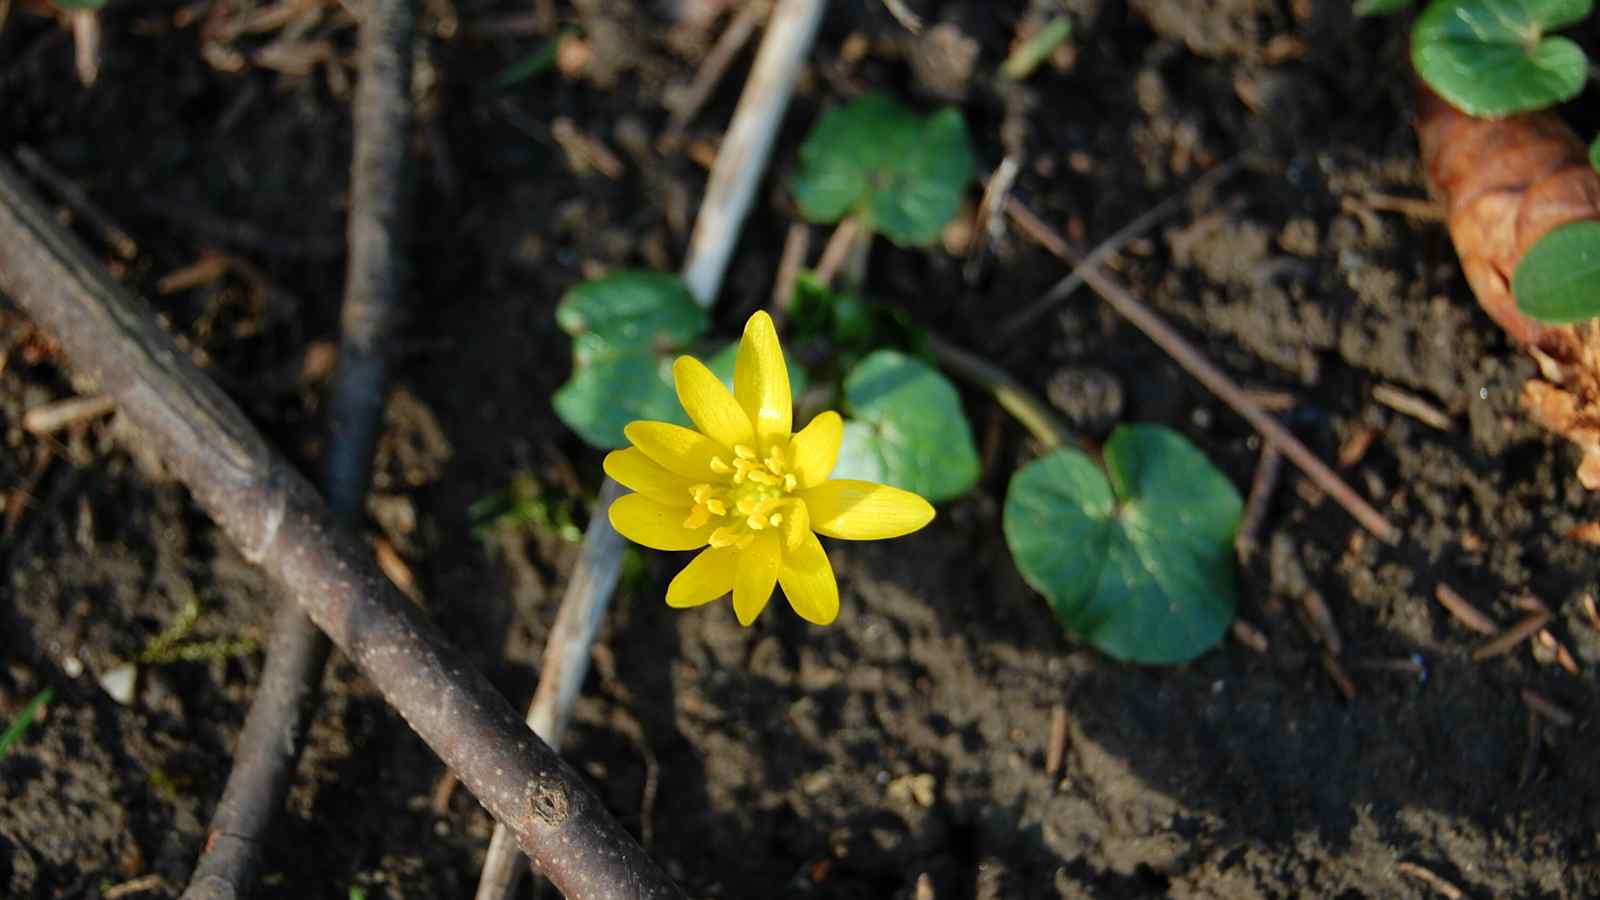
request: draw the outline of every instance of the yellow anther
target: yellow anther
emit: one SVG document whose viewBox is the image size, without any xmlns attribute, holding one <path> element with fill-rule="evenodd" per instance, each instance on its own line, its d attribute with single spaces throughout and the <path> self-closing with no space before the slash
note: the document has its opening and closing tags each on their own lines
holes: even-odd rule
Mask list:
<svg viewBox="0 0 1600 900">
<path fill-rule="evenodd" d="M 749 480 L 755 483 L 771 487 L 779 485 L 781 482 L 777 476 L 768 471 L 753 468 L 746 473 Z"/>
<path fill-rule="evenodd" d="M 777 527 L 781 525 L 783 520 L 783 515 L 780 513 L 775 513 L 768 517 L 768 524 L 773 527 Z"/>
<path fill-rule="evenodd" d="M 796 490 L 798 482 L 796 476 L 792 473 L 788 473 L 783 476 L 783 484 L 786 491 L 792 491 Z"/>
<path fill-rule="evenodd" d="M 733 449 L 736 457 L 746 460 L 753 460 L 757 459 L 757 454 L 749 446 L 742 445 L 735 445 Z"/>
<path fill-rule="evenodd" d="M 683 524 L 685 528 L 693 529 L 697 529 L 708 523 L 710 519 L 710 512 L 704 504 L 700 504 L 693 507 Z"/>
<path fill-rule="evenodd" d="M 705 502 L 705 507 L 712 514 L 720 517 L 726 515 L 727 511 L 723 501 L 716 499 L 710 499 Z"/>
<path fill-rule="evenodd" d="M 766 522 L 762 520 L 759 516 L 752 514 L 746 518 L 745 523 L 752 531 L 758 531 L 766 528 Z"/>
<path fill-rule="evenodd" d="M 727 474 L 733 471 L 733 468 L 719 456 L 711 458 L 709 466 L 712 472 L 719 474 Z"/>
</svg>

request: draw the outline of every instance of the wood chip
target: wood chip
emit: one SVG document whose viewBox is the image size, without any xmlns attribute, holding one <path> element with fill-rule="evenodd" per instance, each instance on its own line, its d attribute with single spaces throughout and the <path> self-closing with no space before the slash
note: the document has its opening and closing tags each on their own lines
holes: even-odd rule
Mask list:
<svg viewBox="0 0 1600 900">
<path fill-rule="evenodd" d="M 1566 535 L 1570 539 L 1597 545 L 1600 545 L 1600 521 L 1589 521 L 1580 523 L 1569 530 Z"/>
<path fill-rule="evenodd" d="M 1241 564 L 1248 564 L 1259 546 L 1259 534 L 1271 502 L 1271 498 L 1276 488 L 1282 463 L 1282 454 L 1274 444 L 1264 444 L 1235 537 L 1234 545 L 1235 553 Z"/>
<path fill-rule="evenodd" d="M 1372 395 L 1375 400 L 1403 414 L 1411 417 L 1438 430 L 1445 431 L 1453 430 L 1454 424 L 1451 418 L 1436 406 L 1420 397 L 1390 385 L 1384 384 L 1373 388 Z"/>
<path fill-rule="evenodd" d="M 1547 629 L 1539 632 L 1537 638 L 1541 646 L 1547 649 L 1556 664 L 1569 674 L 1578 676 L 1582 671 L 1568 648 Z"/>
<path fill-rule="evenodd" d="M 1498 625 L 1490 618 L 1479 610 L 1447 584 L 1440 582 L 1435 589 L 1435 596 L 1439 603 L 1444 606 L 1451 615 L 1470 629 L 1486 635 L 1493 635 L 1499 632 Z"/>
<path fill-rule="evenodd" d="M 1355 465 L 1360 462 L 1367 452 L 1378 434 L 1377 430 L 1368 426 L 1362 425 L 1355 428 L 1341 444 L 1336 455 L 1337 464 L 1342 468 L 1347 468 Z"/>
<path fill-rule="evenodd" d="M 50 434 L 88 420 L 109 414 L 116 409 L 115 401 L 108 395 L 98 394 L 69 398 L 40 405 L 29 409 L 24 413 L 22 421 L 23 429 L 33 435 Z"/>
<path fill-rule="evenodd" d="M 1424 882 L 1448 900 L 1463 900 L 1466 896 L 1462 890 L 1441 876 L 1418 864 L 1410 862 L 1398 862 L 1396 867 L 1401 873 Z"/>
<path fill-rule="evenodd" d="M 1067 713 L 1064 704 L 1058 703 L 1052 708 L 1050 741 L 1047 748 L 1045 772 L 1048 777 L 1054 781 L 1060 771 L 1064 762 L 1068 733 Z"/>
<path fill-rule="evenodd" d="M 1480 663 L 1493 658 L 1504 655 L 1539 632 L 1551 619 L 1549 612 L 1537 612 L 1529 615 L 1514 625 L 1501 632 L 1479 646 L 1472 654 L 1473 662 Z"/>
<path fill-rule="evenodd" d="M 1336 655 L 1342 650 L 1342 639 L 1331 614 L 1321 594 L 1314 590 L 1309 590 L 1299 598 L 1298 608 L 1301 620 L 1313 638 L 1332 654 Z"/>
<path fill-rule="evenodd" d="M 1269 639 L 1260 629 L 1245 620 L 1236 618 L 1231 627 L 1231 634 L 1238 643 L 1259 654 L 1266 654 L 1270 647 Z"/>
<path fill-rule="evenodd" d="M 1320 658 L 1323 666 L 1346 701 L 1351 702 L 1355 699 L 1357 691 L 1354 682 L 1332 654 L 1325 649 Z"/>
<path fill-rule="evenodd" d="M 1559 727 L 1571 727 L 1575 721 L 1574 714 L 1530 688 L 1524 688 L 1521 692 L 1522 699 L 1527 706 Z"/>
<path fill-rule="evenodd" d="M 157 283 L 157 292 L 162 295 L 168 295 L 212 283 L 223 276 L 231 267 L 231 260 L 225 255 L 214 253 L 205 253 L 193 262 L 172 271 L 161 277 Z"/>
<path fill-rule="evenodd" d="M 100 895 L 104 900 L 115 900 L 119 898 L 156 891 L 167 893 L 167 886 L 160 874 L 148 874 L 104 889 Z"/>
</svg>

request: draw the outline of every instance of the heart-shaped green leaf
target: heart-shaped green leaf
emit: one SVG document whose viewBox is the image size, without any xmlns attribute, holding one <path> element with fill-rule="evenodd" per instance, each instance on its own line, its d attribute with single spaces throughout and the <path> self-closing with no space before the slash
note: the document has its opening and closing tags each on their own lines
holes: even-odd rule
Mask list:
<svg viewBox="0 0 1600 900">
<path fill-rule="evenodd" d="M 1105 472 L 1084 452 L 1058 449 L 1020 469 L 1013 477 L 1005 501 L 1003 527 L 1012 555 L 1025 579 L 1043 594 L 1064 626 L 1114 658 L 1147 664 L 1177 664 L 1189 661 L 1219 642 L 1234 615 L 1236 593 L 1232 541 L 1243 506 L 1233 486 L 1186 438 L 1162 426 L 1118 426 L 1104 448 Z"/>
<path fill-rule="evenodd" d="M 790 186 L 801 212 L 809 221 L 830 223 L 856 212 L 864 213 L 869 227 L 901 245 L 922 245 L 934 242 L 955 212 L 973 176 L 973 161 L 964 121 L 958 111 L 948 107 L 924 119 L 880 94 L 869 94 L 824 114 L 800 148 L 798 169 Z"/>
<path fill-rule="evenodd" d="M 1546 36 L 1547 32 L 1581 21 L 1590 15 L 1593 0 L 1435 0 L 1421 14 L 1412 31 L 1412 62 L 1417 72 L 1441 97 L 1470 115 L 1493 118 L 1545 107 L 1570 99 L 1582 90 L 1588 69 L 1584 52 L 1569 39 Z"/>
<path fill-rule="evenodd" d="M 1556 228 L 1537 241 L 1524 255 L 1513 275 L 1512 288 L 1519 310 L 1538 321 L 1553 324 L 1568 324 L 1600 316 L 1600 221 L 1578 221 Z"/>
<path fill-rule="evenodd" d="M 710 327 L 708 319 L 679 278 L 652 272 L 623 272 L 578 285 L 569 292 L 556 311 L 557 324 L 573 337 L 574 372 L 552 398 L 557 415 L 587 442 L 601 449 L 627 446 L 623 426 L 636 419 L 688 422 L 677 400 L 670 376 L 671 358 Z"/>
<path fill-rule="evenodd" d="M 954 387 L 935 369 L 920 360 L 892 350 L 879 350 L 861 361 L 845 379 L 844 388 L 852 420 L 846 423 L 842 445 L 833 477 L 877 481 L 912 491 L 936 503 L 966 492 L 977 481 L 979 466 L 971 431 Z"/>
</svg>

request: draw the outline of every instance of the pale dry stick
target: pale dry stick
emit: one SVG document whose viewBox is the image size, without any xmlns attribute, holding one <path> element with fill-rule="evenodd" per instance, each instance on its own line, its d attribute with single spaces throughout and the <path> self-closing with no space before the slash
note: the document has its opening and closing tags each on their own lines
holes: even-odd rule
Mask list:
<svg viewBox="0 0 1600 900">
<path fill-rule="evenodd" d="M 1015 155 L 1007 155 L 996 168 L 986 185 L 973 221 L 976 234 L 966 250 L 966 263 L 963 269 L 963 277 L 968 285 L 975 284 L 981 271 L 981 266 L 989 247 L 1003 235 L 1005 198 L 1009 195 L 1020 169 L 1020 163 Z"/>
<path fill-rule="evenodd" d="M 1476 648 L 1471 655 L 1472 662 L 1479 663 L 1506 654 L 1525 641 L 1531 638 L 1546 626 L 1552 618 L 1549 612 L 1539 612 L 1530 615 L 1496 635 Z"/>
<path fill-rule="evenodd" d="M 1558 726 L 1564 728 L 1571 727 L 1576 721 L 1574 714 L 1530 688 L 1523 688 L 1520 693 L 1521 698 L 1528 707 Z"/>
<path fill-rule="evenodd" d="M 485 807 L 517 833 L 519 846 L 539 863 L 568 900 L 636 900 L 684 896 L 610 813 L 584 778 L 527 729 L 481 672 L 383 577 L 363 542 L 339 524 L 302 474 L 276 453 L 228 396 L 196 368 L 145 303 L 131 296 L 55 219 L 11 167 L 0 160 L 0 287 L 37 325 L 59 341 L 66 360 L 118 400 L 119 411 L 250 563 L 258 566 L 271 584 L 297 601 Z"/>
<path fill-rule="evenodd" d="M 1313 483 L 1348 511 L 1358 522 L 1387 544 L 1394 545 L 1400 541 L 1400 531 L 1345 483 L 1286 428 L 1254 404 L 1246 393 L 1144 304 L 1095 266 L 1078 266 L 1084 281 L 1118 312 L 1172 357 L 1176 362 L 1253 426 L 1266 441 L 1276 445 Z M 1067 243 L 1014 197 L 1007 202 L 1008 213 L 1051 252 L 1069 263 L 1076 261 Z"/>
<path fill-rule="evenodd" d="M 118 257 L 125 261 L 133 260 L 138 254 L 138 243 L 94 202 L 82 188 L 59 172 L 29 146 L 19 146 L 14 150 L 17 161 L 36 179 L 46 184 L 55 195 L 93 228 Z"/>
<path fill-rule="evenodd" d="M 1420 397 L 1387 384 L 1379 384 L 1372 389 L 1373 399 L 1382 404 L 1438 430 L 1452 431 L 1455 425 L 1449 416 L 1432 404 Z"/>
<path fill-rule="evenodd" d="M 1465 900 L 1466 894 L 1459 888 L 1441 876 L 1418 864 L 1410 862 L 1403 861 L 1396 864 L 1396 868 L 1401 873 L 1424 882 L 1449 900 Z"/>
<path fill-rule="evenodd" d="M 1267 653 L 1270 648 L 1270 643 L 1267 637 L 1259 628 L 1243 619 L 1237 617 L 1230 627 L 1231 636 L 1238 642 L 1254 652 L 1261 654 Z"/>
<path fill-rule="evenodd" d="M 666 128 L 656 143 L 656 150 L 663 154 L 675 152 L 682 142 L 687 125 L 698 113 L 741 51 L 771 11 L 771 3 L 766 0 L 747 0 L 704 57 L 689 86 L 672 106 Z"/>
<path fill-rule="evenodd" d="M 1069 259 L 1075 267 L 1042 297 L 1001 323 L 994 333 L 993 340 L 999 342 L 1012 338 L 1024 327 L 1072 294 L 1085 283 L 1087 272 L 1098 268 L 1105 260 L 1119 251 L 1131 241 L 1165 219 L 1179 212 L 1190 195 L 1216 186 L 1242 168 L 1243 160 L 1237 157 L 1207 171 L 1184 189 L 1176 192 L 1123 226 L 1080 259 Z M 1024 208 L 1019 201 L 1007 196 L 1005 207 L 1015 218 L 1016 210 Z"/>
<path fill-rule="evenodd" d="M 1440 582 L 1435 589 L 1435 596 L 1438 601 L 1455 618 L 1471 630 L 1487 635 L 1499 634 L 1499 627 L 1495 621 L 1479 610 L 1446 583 Z"/>
<path fill-rule="evenodd" d="M 83 421 L 110 414 L 115 408 L 115 400 L 104 393 L 85 396 L 78 396 L 45 404 L 28 409 L 23 415 L 22 424 L 24 431 L 37 436 L 53 433 Z"/>
<path fill-rule="evenodd" d="M 750 75 L 720 147 L 688 247 L 681 277 L 698 303 L 707 308 L 714 302 L 792 93 L 813 42 L 825 5 L 824 0 L 780 0 L 772 13 Z M 604 482 L 585 534 L 585 551 L 569 581 L 544 654 L 541 677 L 526 719 L 538 734 L 544 725 L 558 736 L 570 716 L 589 665 L 592 645 L 618 580 L 625 542 L 608 521 L 609 505 L 624 490 L 608 477 Z M 504 900 L 514 893 L 523 871 L 505 828 L 497 823 L 480 877 L 475 900 Z"/>
<path fill-rule="evenodd" d="M 1395 212 L 1420 221 L 1433 222 L 1442 222 L 1447 220 L 1446 210 L 1439 204 L 1426 198 L 1416 198 L 1392 195 L 1369 191 L 1361 194 L 1361 200 L 1371 209 L 1383 212 Z"/>
<path fill-rule="evenodd" d="M 1234 546 L 1236 556 L 1242 564 L 1248 564 L 1259 547 L 1259 533 L 1266 516 L 1281 471 L 1282 453 L 1273 445 L 1269 443 L 1263 445 L 1258 463 L 1235 537 Z"/>
<path fill-rule="evenodd" d="M 1047 749 L 1045 770 L 1047 777 L 1053 779 L 1059 774 L 1064 761 L 1068 738 L 1068 718 L 1065 704 L 1057 703 L 1052 707 L 1051 724 L 1051 732 Z"/>
</svg>

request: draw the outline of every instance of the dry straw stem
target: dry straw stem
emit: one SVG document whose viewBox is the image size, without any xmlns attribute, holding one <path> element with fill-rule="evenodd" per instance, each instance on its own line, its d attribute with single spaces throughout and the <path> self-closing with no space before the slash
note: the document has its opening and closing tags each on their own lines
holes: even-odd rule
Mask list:
<svg viewBox="0 0 1600 900">
<path fill-rule="evenodd" d="M 825 8 L 824 0 L 781 0 L 773 11 L 753 67 L 713 165 L 705 195 L 692 232 L 681 277 L 698 303 L 708 308 L 714 302 L 789 101 Z M 610 524 L 607 511 L 623 489 L 610 478 L 605 479 L 585 533 L 585 547 L 568 585 L 546 646 L 540 681 L 525 721 L 551 746 L 557 746 L 588 669 L 592 646 L 619 577 L 625 542 Z M 476 900 L 503 900 L 514 893 L 522 872 L 506 828 L 497 824 L 480 877 Z"/>
<path fill-rule="evenodd" d="M 277 455 L 226 395 L 197 370 L 143 302 L 126 293 L 59 224 L 10 166 L 0 162 L 0 288 L 59 342 L 73 364 L 118 400 L 119 409 L 242 553 L 309 614 L 495 817 L 509 826 L 524 849 L 568 898 L 675 898 L 683 895 L 607 811 L 585 781 L 529 730 L 482 675 L 380 573 L 363 543 L 339 525 L 304 477 Z"/>
<path fill-rule="evenodd" d="M 391 341 L 404 282 L 403 261 L 407 147 L 410 119 L 410 68 L 413 16 L 409 0 L 375 0 L 364 17 L 361 32 L 361 77 L 353 109 L 355 139 L 348 238 L 349 248 L 341 326 L 341 345 L 329 403 L 327 452 L 322 462 L 322 483 L 332 515 L 345 527 L 354 529 L 361 520 L 385 392 L 387 347 Z M 284 595 L 274 616 L 263 674 L 241 733 L 233 766 L 209 826 L 203 852 L 183 897 L 187 900 L 249 896 L 266 834 L 283 801 L 316 701 L 317 689 L 329 651 L 328 641 L 290 595 Z"/>
<path fill-rule="evenodd" d="M 1274 445 L 1316 485 L 1341 505 L 1362 525 L 1387 544 L 1398 544 L 1400 531 L 1352 489 L 1279 422 L 1264 411 L 1252 398 L 1147 306 L 1113 280 L 1098 265 L 1091 265 L 1074 253 L 1064 239 L 1013 196 L 1007 200 L 1007 210 L 1013 220 L 1054 255 L 1075 266 L 1074 272 L 1109 305 L 1143 332 L 1195 378 L 1251 424 L 1264 439 Z"/>
</svg>

